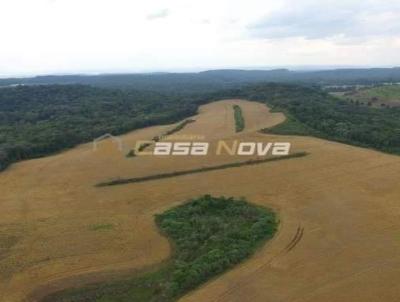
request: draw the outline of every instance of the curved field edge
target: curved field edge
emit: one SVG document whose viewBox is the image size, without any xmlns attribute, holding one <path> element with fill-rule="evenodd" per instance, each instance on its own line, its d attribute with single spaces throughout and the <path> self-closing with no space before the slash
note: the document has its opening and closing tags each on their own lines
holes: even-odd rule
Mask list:
<svg viewBox="0 0 400 302">
<path fill-rule="evenodd" d="M 276 106 L 273 110 L 276 112 L 280 112 L 284 114 L 286 118 L 284 122 L 269 128 L 262 129 L 258 132 L 265 134 L 284 135 L 306 136 L 313 137 L 359 147 L 387 153 L 389 154 L 400 155 L 400 145 L 388 146 L 383 143 L 380 146 L 378 139 L 368 142 L 361 141 L 350 139 L 352 138 L 331 135 L 323 131 L 318 130 L 309 126 L 305 123 L 301 122 L 298 116 L 296 119 L 295 115 L 290 113 L 286 110 Z M 400 134 L 393 133 L 391 140 L 400 140 Z M 378 135 L 372 131 L 370 136 Z M 400 128 L 394 130 L 400 133 Z M 361 135 L 368 135 L 366 132 Z"/>
<path fill-rule="evenodd" d="M 236 89 L 223 91 L 215 93 L 213 99 L 229 99 L 235 97 L 263 103 L 267 105 L 275 112 L 282 112 L 287 116 L 287 121 L 269 130 L 271 134 L 300 135 L 311 136 L 347 144 L 381 151 L 393 154 L 400 155 L 400 108 L 373 108 L 362 106 L 331 96 L 326 92 L 314 87 L 305 87 L 294 85 L 271 83 L 252 85 Z"/>
<path fill-rule="evenodd" d="M 250 204 L 244 199 L 238 199 L 222 197 L 213 197 L 209 195 L 205 195 L 196 199 L 191 200 L 182 205 L 175 207 L 155 217 L 156 224 L 164 235 L 169 238 L 174 248 L 174 256 L 158 270 L 122 280 L 92 285 L 81 288 L 65 290 L 46 297 L 40 302 L 84 302 L 89 301 L 106 302 L 151 301 L 164 302 L 175 301 L 187 293 L 238 264 L 250 256 L 269 239 L 273 237 L 278 227 L 278 220 L 276 215 L 272 210 Z"/>
<path fill-rule="evenodd" d="M 276 112 L 281 112 L 286 115 L 286 120 L 282 123 L 272 127 L 260 130 L 263 133 L 281 135 L 295 135 L 315 137 L 319 138 L 364 148 L 368 148 L 386 153 L 400 155 L 400 110 L 396 108 L 378 109 L 359 106 L 352 104 L 347 104 L 343 101 L 329 96 L 328 95 L 323 104 L 314 106 L 315 102 L 296 104 L 280 104 L 272 102 L 265 102 Z"/>
</svg>

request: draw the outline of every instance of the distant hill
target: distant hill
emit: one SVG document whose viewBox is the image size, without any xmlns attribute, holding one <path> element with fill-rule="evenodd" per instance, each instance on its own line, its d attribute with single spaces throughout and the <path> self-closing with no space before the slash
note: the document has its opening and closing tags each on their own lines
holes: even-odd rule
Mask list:
<svg viewBox="0 0 400 302">
<path fill-rule="evenodd" d="M 291 71 L 286 69 L 266 70 L 213 70 L 196 73 L 166 73 L 120 74 L 84 75 L 67 75 L 57 76 L 53 75 L 32 77 L 33 78 L 16 78 L 0 79 L 0 86 L 21 85 L 56 84 L 83 84 L 102 87 L 115 88 L 132 88 L 140 90 L 147 90 L 167 92 L 179 91 L 179 93 L 191 93 L 202 92 L 205 90 L 216 90 L 235 87 L 240 84 L 248 84 L 258 82 L 275 82 L 298 83 L 317 85 L 370 84 L 388 82 L 400 82 L 400 67 L 395 68 L 348 69 L 323 70 L 319 71 Z"/>
</svg>

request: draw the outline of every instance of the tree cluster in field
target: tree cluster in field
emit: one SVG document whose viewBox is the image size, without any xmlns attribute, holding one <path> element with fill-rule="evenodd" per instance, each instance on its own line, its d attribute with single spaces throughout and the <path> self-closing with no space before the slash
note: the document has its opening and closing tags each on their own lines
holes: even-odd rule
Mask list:
<svg viewBox="0 0 400 302">
<path fill-rule="evenodd" d="M 173 261 L 170 279 L 166 283 L 167 295 L 179 296 L 203 283 L 212 277 L 221 273 L 250 256 L 263 241 L 272 237 L 277 228 L 277 221 L 274 213 L 266 209 L 253 206 L 249 204 L 244 200 L 236 200 L 232 198 L 216 198 L 206 195 L 156 217 L 157 224 L 165 234 L 175 242 L 176 253 Z"/>
<path fill-rule="evenodd" d="M 244 130 L 245 126 L 245 122 L 243 114 L 241 107 L 237 105 L 233 105 L 234 114 L 235 124 L 235 130 L 236 132 L 240 132 Z"/>
<path fill-rule="evenodd" d="M 156 223 L 161 230 L 171 241 L 174 246 L 174 254 L 172 259 L 158 270 L 123 280 L 95 285 L 78 289 L 67 290 L 47 297 L 41 302 L 75 302 L 114 301 L 123 302 L 140 301 L 163 302 L 175 301 L 184 294 L 238 264 L 253 254 L 255 250 L 274 235 L 277 229 L 278 221 L 276 215 L 271 210 L 249 204 L 246 200 L 205 195 L 190 201 L 156 216 Z"/>
</svg>

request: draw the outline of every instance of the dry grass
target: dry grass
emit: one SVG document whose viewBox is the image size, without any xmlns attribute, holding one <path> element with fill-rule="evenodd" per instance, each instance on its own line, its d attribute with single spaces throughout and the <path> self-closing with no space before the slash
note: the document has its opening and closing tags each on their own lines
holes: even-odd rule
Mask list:
<svg viewBox="0 0 400 302">
<path fill-rule="evenodd" d="M 284 119 L 280 113 L 271 113 L 261 104 L 234 100 L 213 103 L 202 107 L 195 123 L 188 124 L 180 134 L 205 135 L 207 141 L 214 141 L 219 138 L 264 141 L 291 141 L 295 151 L 307 151 L 309 156 L 288 161 L 277 161 L 266 165 L 244 166 L 234 170 L 223 170 L 124 186 L 94 188 L 93 184 L 118 177 L 136 177 L 153 174 L 237 161 L 238 157 L 223 156 L 154 158 L 150 157 L 137 157 L 128 159 L 110 142 L 104 141 L 94 154 L 89 143 L 58 155 L 19 163 L 0 175 L 0 230 L 19 240 L 8 246 L 6 257 L 0 259 L 0 296 L 4 302 L 19 302 L 30 296 L 30 300 L 57 289 L 90 281 L 118 276 L 124 272 L 140 269 L 159 263 L 169 257 L 170 249 L 167 240 L 158 233 L 152 216 L 188 199 L 205 194 L 245 197 L 255 203 L 278 209 L 282 223 L 278 235 L 250 260 L 182 299 L 186 301 L 311 301 L 341 302 L 346 301 L 398 301 L 400 274 L 400 205 L 400 158 L 372 151 L 308 137 L 287 137 L 259 134 L 256 130 L 273 126 Z M 124 142 L 131 147 L 137 139 L 150 139 L 169 127 L 152 127 L 124 135 Z M 237 102 L 245 114 L 246 130 L 235 135 L 232 107 Z M 92 231 L 89 226 L 111 224 L 113 228 L 103 232 Z"/>
</svg>

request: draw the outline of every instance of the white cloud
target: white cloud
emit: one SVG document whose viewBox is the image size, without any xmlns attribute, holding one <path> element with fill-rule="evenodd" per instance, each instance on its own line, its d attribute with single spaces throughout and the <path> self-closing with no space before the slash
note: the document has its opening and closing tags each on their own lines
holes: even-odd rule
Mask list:
<svg viewBox="0 0 400 302">
<path fill-rule="evenodd" d="M 330 1 L 332 0 L 324 1 L 309 0 L 307 1 L 299 1 L 292 5 L 287 4 L 285 8 L 271 13 L 248 26 L 249 34 L 255 38 L 260 38 L 275 39 L 293 37 L 303 37 L 307 39 L 320 39 L 336 37 L 361 39 L 380 36 L 400 36 L 400 4 L 397 0 L 393 1 L 389 0 L 384 3 L 375 1 Z"/>
<path fill-rule="evenodd" d="M 167 9 L 163 9 L 152 13 L 147 16 L 148 21 L 149 20 L 153 20 L 156 19 L 163 18 L 167 17 L 169 14 L 169 10 Z"/>
<path fill-rule="evenodd" d="M 328 0 L 323 2 L 314 0 L 246 0 L 205 0 L 201 1 L 179 0 L 155 0 L 149 1 L 121 0 L 0 0 L 0 23 L 0 76 L 27 74 L 95 72 L 125 72 L 254 66 L 320 64 L 374 64 L 399 64 L 400 58 L 393 54 L 400 53 L 399 33 L 400 4 L 398 0 L 376 1 L 370 0 L 360 1 Z"/>
</svg>

